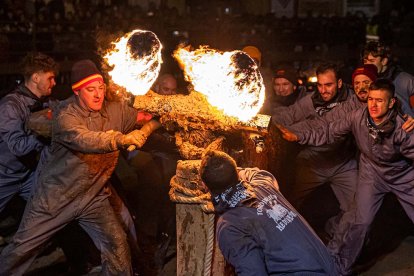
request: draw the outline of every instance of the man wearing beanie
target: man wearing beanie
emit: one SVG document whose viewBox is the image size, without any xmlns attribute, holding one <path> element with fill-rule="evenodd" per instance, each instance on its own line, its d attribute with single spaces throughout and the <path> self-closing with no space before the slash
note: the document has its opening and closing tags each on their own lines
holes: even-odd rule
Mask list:
<svg viewBox="0 0 414 276">
<path fill-rule="evenodd" d="M 140 122 L 151 119 L 151 115 L 142 113 L 122 102 L 110 102 L 105 99 L 106 88 L 102 75 L 93 62 L 89 60 L 80 60 L 73 65 L 71 75 L 72 86 L 76 99 L 62 108 L 54 119 L 52 128 L 53 134 L 50 154 L 39 170 L 38 179 L 32 199 L 28 203 L 22 222 L 11 244 L 4 249 L 0 257 L 0 275 L 22 275 L 32 262 L 45 242 L 49 240 L 51 236 L 74 219 L 87 232 L 101 252 L 102 275 L 132 275 L 131 259 L 125 232 L 109 201 L 109 191 L 106 187 L 107 182 L 112 174 L 119 155 L 119 150 L 133 146 L 138 148 L 142 146 L 151 132 L 161 125 L 152 119 L 139 130 L 134 130 Z"/>
<path fill-rule="evenodd" d="M 298 84 L 298 76 L 296 70 L 293 68 L 287 67 L 276 69 L 273 78 L 273 82 L 272 91 L 267 91 L 266 95 L 266 99 L 263 107 L 261 113 L 264 114 L 272 115 L 274 109 L 281 106 L 290 106 L 298 100 L 306 95 L 306 88 Z"/>
</svg>

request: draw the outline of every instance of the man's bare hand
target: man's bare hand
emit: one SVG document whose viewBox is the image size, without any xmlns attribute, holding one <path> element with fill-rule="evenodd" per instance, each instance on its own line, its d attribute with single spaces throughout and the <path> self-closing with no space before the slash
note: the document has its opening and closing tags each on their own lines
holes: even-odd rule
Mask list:
<svg viewBox="0 0 414 276">
<path fill-rule="evenodd" d="M 414 120 L 411 116 L 406 114 L 406 115 L 403 116 L 406 120 L 404 124 L 402 125 L 402 129 L 406 132 L 408 133 L 414 130 Z"/>
<path fill-rule="evenodd" d="M 288 140 L 286 141 L 294 142 L 298 141 L 298 139 L 297 135 L 290 131 L 286 128 L 283 126 L 279 124 L 276 124 L 276 125 L 281 132 L 283 139 Z"/>
</svg>

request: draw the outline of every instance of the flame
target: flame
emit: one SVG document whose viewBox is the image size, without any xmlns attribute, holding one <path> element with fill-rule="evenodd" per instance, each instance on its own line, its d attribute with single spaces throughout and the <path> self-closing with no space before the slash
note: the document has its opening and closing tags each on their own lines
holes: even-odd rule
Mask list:
<svg viewBox="0 0 414 276">
<path fill-rule="evenodd" d="M 262 77 L 256 64 L 252 58 L 242 51 L 222 52 L 208 48 L 208 46 L 201 46 L 200 48 L 190 52 L 189 47 L 180 47 L 174 51 L 173 55 L 178 61 L 185 74 L 185 79 L 193 84 L 195 90 L 205 95 L 210 104 L 220 109 L 227 115 L 236 117 L 242 121 L 247 121 L 254 117 L 258 112 L 263 104 L 265 96 L 265 90 Z"/>
<path fill-rule="evenodd" d="M 156 35 L 152 32 L 137 29 L 126 34 L 112 43 L 115 48 L 104 56 L 104 60 L 114 69 L 108 72 L 113 82 L 135 95 L 145 95 L 159 75 L 162 60 L 161 53 L 162 45 Z"/>
</svg>

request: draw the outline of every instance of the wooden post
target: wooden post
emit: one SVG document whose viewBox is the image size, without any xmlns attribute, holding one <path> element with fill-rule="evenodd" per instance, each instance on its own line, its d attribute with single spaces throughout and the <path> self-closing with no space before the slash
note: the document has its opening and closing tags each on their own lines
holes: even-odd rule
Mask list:
<svg viewBox="0 0 414 276">
<path fill-rule="evenodd" d="M 192 200 L 190 195 L 188 199 L 182 198 L 174 201 L 178 202 L 176 206 L 177 234 L 177 275 L 182 276 L 193 276 L 197 275 L 210 276 L 214 276 L 233 275 L 219 249 L 215 239 L 215 215 L 212 213 L 208 214 L 203 211 L 200 204 L 187 202 Z M 190 190 L 187 194 L 191 191 L 195 194 L 202 195 L 202 190 L 199 172 L 200 160 L 178 161 L 176 176 L 172 179 L 182 188 Z"/>
</svg>

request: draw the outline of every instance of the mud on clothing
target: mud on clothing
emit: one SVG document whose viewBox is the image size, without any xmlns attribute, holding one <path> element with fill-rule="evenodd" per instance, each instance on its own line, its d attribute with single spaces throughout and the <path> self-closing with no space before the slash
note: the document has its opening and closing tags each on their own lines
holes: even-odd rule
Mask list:
<svg viewBox="0 0 414 276">
<path fill-rule="evenodd" d="M 100 112 L 91 112 L 84 109 L 75 101 L 62 109 L 53 124 L 53 133 L 50 157 L 39 171 L 39 178 L 32 196 L 28 203 L 19 229 L 15 235 L 12 243 L 4 249 L 0 258 L 0 275 L 21 275 L 28 267 L 39 251 L 41 246 L 55 233 L 71 221 L 77 220 L 81 226 L 90 236 L 101 253 L 102 265 L 102 274 L 107 275 L 131 275 L 131 264 L 130 255 L 125 233 L 108 200 L 109 193 L 104 188 L 115 167 L 119 153 L 115 140 L 117 134 L 130 132 L 135 126 L 138 111 L 120 102 L 105 102 Z"/>
</svg>

